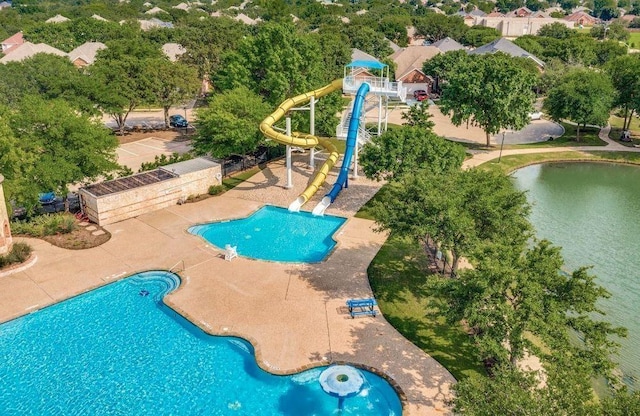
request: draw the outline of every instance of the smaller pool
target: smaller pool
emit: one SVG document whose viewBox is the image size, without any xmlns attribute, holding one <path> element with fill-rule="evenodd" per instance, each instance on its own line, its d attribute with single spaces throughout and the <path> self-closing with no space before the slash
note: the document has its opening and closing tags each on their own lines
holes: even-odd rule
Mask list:
<svg viewBox="0 0 640 416">
<path fill-rule="evenodd" d="M 222 249 L 227 245 L 237 246 L 238 255 L 263 260 L 297 263 L 307 263 L 320 262 L 329 254 L 336 244 L 332 237 L 335 232 L 346 222 L 345 218 L 330 216 L 315 216 L 307 212 L 289 212 L 287 209 L 273 206 L 265 206 L 246 218 L 206 224 L 190 227 L 188 231 L 193 234 L 201 236 L 210 243 Z"/>
</svg>

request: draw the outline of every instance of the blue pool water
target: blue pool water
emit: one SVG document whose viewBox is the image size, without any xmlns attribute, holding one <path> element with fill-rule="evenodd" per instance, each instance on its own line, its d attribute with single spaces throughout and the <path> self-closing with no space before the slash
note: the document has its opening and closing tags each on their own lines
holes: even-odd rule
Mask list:
<svg viewBox="0 0 640 416">
<path fill-rule="evenodd" d="M 237 338 L 209 336 L 163 304 L 162 297 L 179 284 L 176 276 L 165 272 L 146 272 L 111 284 L 1 325 L 0 330 L 0 411 L 2 415 L 263 415 L 331 415 L 337 412 L 338 400 L 323 392 L 317 377 L 324 367 L 289 376 L 274 376 L 260 369 L 256 364 L 251 344 Z M 364 388 L 356 397 L 345 399 L 343 415 L 401 415 L 401 406 L 398 397 L 386 381 L 372 373 L 361 371 L 366 380 Z"/>
<path fill-rule="evenodd" d="M 190 233 L 201 236 L 212 244 L 222 249 L 228 244 L 237 247 L 238 255 L 263 260 L 298 263 L 310 263 L 322 261 L 331 251 L 336 243 L 332 237 L 347 219 L 333 216 L 315 216 L 307 212 L 290 212 L 286 209 L 273 206 L 265 206 L 246 218 L 194 226 L 188 229 Z"/>
</svg>

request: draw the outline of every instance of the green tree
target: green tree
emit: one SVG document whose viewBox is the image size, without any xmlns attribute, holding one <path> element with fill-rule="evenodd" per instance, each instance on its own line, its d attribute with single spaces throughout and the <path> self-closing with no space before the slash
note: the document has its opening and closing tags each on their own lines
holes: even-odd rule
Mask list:
<svg viewBox="0 0 640 416">
<path fill-rule="evenodd" d="M 615 91 L 609 77 L 605 74 L 586 69 L 576 69 L 566 74 L 555 87 L 550 90 L 548 95 L 544 102 L 545 111 L 555 120 L 568 119 L 578 124 L 576 141 L 579 141 L 580 127 L 588 124 L 602 126 L 606 125 L 613 103 Z"/>
<path fill-rule="evenodd" d="M 495 29 L 490 27 L 478 26 L 472 26 L 460 37 L 460 42 L 465 45 L 474 47 L 478 47 L 491 42 L 501 37 L 501 34 Z"/>
<path fill-rule="evenodd" d="M 550 24 L 545 25 L 540 28 L 537 34 L 539 36 L 549 37 L 557 39 L 566 39 L 575 35 L 575 31 L 567 27 L 563 23 L 555 22 Z"/>
<path fill-rule="evenodd" d="M 164 114 L 165 126 L 169 128 L 169 109 L 177 104 L 184 103 L 188 100 L 194 98 L 200 85 L 195 69 L 179 62 L 170 62 L 166 57 L 153 60 L 150 70 L 152 72 L 151 76 L 154 81 L 151 87 L 155 101 L 162 106 Z"/>
<path fill-rule="evenodd" d="M 255 37 L 247 37 L 240 45 L 237 51 L 233 51 L 224 57 L 224 64 L 215 75 L 216 85 L 223 90 L 233 89 L 241 86 L 245 86 L 264 97 L 267 102 L 273 105 L 277 105 L 286 99 L 300 93 L 316 89 L 328 81 L 324 77 L 325 72 L 319 46 L 315 38 L 310 35 L 304 35 L 298 34 L 293 26 L 288 24 L 274 24 L 268 23 L 260 27 L 259 32 Z"/>
<path fill-rule="evenodd" d="M 239 87 L 214 96 L 207 107 L 198 109 L 196 115 L 199 127 L 193 143 L 196 154 L 203 155 L 209 154 L 218 158 L 224 158 L 234 154 L 246 154 L 256 149 L 260 143 L 265 141 L 259 129 L 259 124 L 270 112 L 270 106 L 263 101 L 262 97 L 251 91 L 246 87 Z"/>
<path fill-rule="evenodd" d="M 391 129 L 379 136 L 374 136 L 371 141 L 364 146 L 360 156 L 360 162 L 366 176 L 378 180 L 393 180 L 420 170 L 427 169 L 438 174 L 458 170 L 462 164 L 465 154 L 464 150 L 460 145 L 450 142 L 436 134 L 432 131 L 421 126 L 406 126 L 401 128 Z"/>
<path fill-rule="evenodd" d="M 407 30 L 406 28 L 412 24 L 411 19 L 408 15 L 388 15 L 381 18 L 379 22 L 378 30 L 385 35 L 386 38 L 394 42 L 400 46 L 407 46 Z"/>
<path fill-rule="evenodd" d="M 22 177 L 14 179 L 19 182 L 16 190 L 11 191 L 17 202 L 32 209 L 37 201 L 38 192 L 53 191 L 66 196 L 68 185 L 94 179 L 116 169 L 116 156 L 117 140 L 102 124 L 86 115 L 81 115 L 65 101 L 60 99 L 46 101 L 39 97 L 25 97 L 14 111 L 8 114 L 9 124 L 18 143 L 20 151 L 25 155 L 25 159 L 20 161 L 19 171 Z"/>
<path fill-rule="evenodd" d="M 10 62 L 0 68 L 0 77 L 7 82 L 0 83 L 0 102 L 10 105 L 17 104 L 24 95 L 39 95 L 47 99 L 62 98 L 77 109 L 87 114 L 97 115 L 97 111 L 94 104 L 97 88 L 89 77 L 82 74 L 67 58 L 49 54 L 38 54 L 21 62 Z"/>
<path fill-rule="evenodd" d="M 440 91 L 442 87 L 442 82 L 448 80 L 448 74 L 454 71 L 460 65 L 471 59 L 469 54 L 464 50 L 458 50 L 454 51 L 450 51 L 443 54 L 439 54 L 428 60 L 423 65 L 423 72 L 428 75 L 430 75 L 435 79 L 434 88 L 435 91 Z"/>
<path fill-rule="evenodd" d="M 116 122 L 121 134 L 124 134 L 126 120 L 130 112 L 143 103 L 150 103 L 154 101 L 153 88 L 158 81 L 154 78 L 153 63 L 162 57 L 160 50 L 151 44 L 132 40 L 109 43 L 107 49 L 100 50 L 97 55 L 96 60 L 91 69 L 90 75 L 96 84 L 102 87 L 96 98 L 98 104 L 101 109 L 112 116 Z"/>
<path fill-rule="evenodd" d="M 450 37 L 459 41 L 469 28 L 464 23 L 463 19 L 459 16 L 449 16 L 433 13 L 420 18 L 415 19 L 414 24 L 417 34 L 423 36 L 429 41 L 434 42 L 442 39 L 446 37 Z"/>
<path fill-rule="evenodd" d="M 456 271 L 461 257 L 473 257 L 478 248 L 486 242 L 500 239 L 511 241 L 514 246 L 521 244 L 527 239 L 529 225 L 525 218 L 528 208 L 524 194 L 515 191 L 507 177 L 498 173 L 492 173 L 473 169 L 463 171 L 452 169 L 452 165 L 442 165 L 442 160 L 429 164 L 437 168 L 418 170 L 393 179 L 387 190 L 373 205 L 379 228 L 383 230 L 392 230 L 399 234 L 422 240 L 429 236 L 441 245 L 442 250 L 449 250 L 453 258 L 453 271 Z M 446 175 L 435 172 L 439 168 L 448 170 Z M 415 166 L 415 162 L 411 161 L 407 166 Z M 451 148 L 453 155 L 457 151 Z M 405 148 L 405 153 L 412 150 Z"/>
<path fill-rule="evenodd" d="M 515 59 L 501 53 L 490 55 L 475 55 L 471 59 L 456 66 L 454 70 L 448 73 L 447 84 L 444 86 L 440 101 L 440 107 L 444 114 L 452 114 L 452 122 L 458 126 L 465 122 L 469 122 L 482 128 L 486 135 L 486 145 L 491 146 L 490 138 L 492 134 L 496 134 L 501 130 L 507 128 L 518 130 L 529 124 L 529 114 L 532 110 L 534 97 L 533 88 L 537 78 Z"/>
<path fill-rule="evenodd" d="M 374 27 L 354 24 L 349 24 L 343 29 L 349 40 L 351 47 L 361 50 L 371 55 L 380 59 L 389 55 L 393 52 L 389 45 L 388 41 L 382 33 L 376 31 Z"/>
<path fill-rule="evenodd" d="M 531 371 L 523 371 L 508 365 L 499 365 L 491 370 L 491 377 L 477 376 L 459 381 L 453 388 L 456 393 L 454 401 L 454 411 L 458 414 L 485 416 L 500 414 L 537 416 L 558 415 L 572 415 L 595 416 L 600 414 L 598 407 L 593 401 L 592 392 L 587 379 L 580 379 L 581 373 L 562 371 L 556 376 L 550 375 L 547 370 L 546 385 L 541 386 L 540 379 L 541 375 Z"/>
<path fill-rule="evenodd" d="M 601 314 L 596 305 L 598 299 L 608 297 L 608 292 L 595 283 L 595 277 L 588 274 L 586 268 L 579 269 L 568 275 L 562 271 L 563 261 L 558 248 L 545 241 L 536 242 L 533 247 L 523 249 L 527 241 L 511 242 L 501 237 L 482 246 L 475 258 L 474 269 L 464 270 L 456 280 L 439 280 L 434 288 L 447 305 L 446 315 L 448 322 L 455 323 L 463 320 L 473 331 L 474 337 L 481 359 L 515 366 L 527 351 L 543 357 L 544 353 L 531 339 L 531 334 L 551 351 L 549 359 L 566 361 L 579 359 L 589 370 L 589 376 L 605 375 L 614 366 L 609 357 L 618 346 L 608 338 L 612 335 L 624 335 L 624 329 L 614 327 L 596 317 Z M 572 332 L 577 333 L 582 342 L 571 342 Z"/>
<path fill-rule="evenodd" d="M 640 111 L 640 57 L 636 54 L 630 54 L 628 55 L 620 56 L 614 59 L 608 64 L 606 68 L 613 82 L 613 85 L 617 93 L 613 105 L 622 109 L 624 116 L 623 130 L 628 130 L 635 111 Z"/>
</svg>

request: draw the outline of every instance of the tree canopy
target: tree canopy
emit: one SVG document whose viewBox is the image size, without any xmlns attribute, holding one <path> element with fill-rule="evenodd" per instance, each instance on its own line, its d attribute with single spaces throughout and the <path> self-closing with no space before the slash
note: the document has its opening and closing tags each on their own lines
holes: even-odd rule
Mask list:
<svg viewBox="0 0 640 416">
<path fill-rule="evenodd" d="M 0 165 L 9 164 L 7 177 L 12 185 L 8 187 L 11 198 L 31 209 L 36 205 L 38 193 L 51 191 L 55 191 L 63 195 L 67 193 L 67 185 L 93 179 L 117 168 L 115 150 L 118 142 L 106 127 L 85 115 L 80 114 L 63 99 L 47 100 L 34 96 L 30 96 L 23 99 L 14 111 L 5 111 L 4 115 L 9 121 L 11 134 L 7 135 L 5 130 L 4 143 L 15 146 L 14 150 L 0 156 Z"/>
<path fill-rule="evenodd" d="M 458 126 L 465 122 L 469 122 L 482 128 L 486 135 L 486 145 L 491 146 L 490 136 L 506 128 L 519 130 L 529 123 L 529 114 L 533 108 L 534 95 L 533 90 L 536 80 L 536 76 L 522 66 L 516 59 L 500 53 L 489 55 L 474 55 L 456 65 L 447 74 L 447 82 L 444 86 L 440 101 L 440 107 L 444 114 L 451 114 L 452 122 Z"/>
<path fill-rule="evenodd" d="M 602 126 L 607 125 L 614 98 L 614 89 L 611 81 L 606 74 L 587 69 L 575 69 L 562 77 L 557 85 L 550 90 L 544 102 L 545 111 L 555 120 L 568 119 L 578 124 L 576 141 L 579 141 L 580 126 L 584 127 L 588 124 Z"/>
<path fill-rule="evenodd" d="M 224 158 L 234 154 L 246 154 L 256 149 L 260 143 L 265 141 L 259 129 L 259 124 L 271 111 L 270 106 L 258 95 L 245 87 L 239 87 L 213 96 L 208 106 L 197 110 L 198 130 L 193 142 L 195 153 L 203 155 L 209 154 L 218 158 Z"/>
</svg>

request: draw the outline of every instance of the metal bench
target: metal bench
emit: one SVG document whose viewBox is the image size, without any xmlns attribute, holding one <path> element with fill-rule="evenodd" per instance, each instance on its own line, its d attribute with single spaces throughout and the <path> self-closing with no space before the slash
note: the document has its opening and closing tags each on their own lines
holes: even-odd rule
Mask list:
<svg viewBox="0 0 640 416">
<path fill-rule="evenodd" d="M 350 299 L 345 302 L 347 306 L 352 319 L 356 316 L 363 315 L 367 315 L 376 316 L 376 312 L 374 308 L 377 304 L 374 298 L 368 298 L 366 299 Z"/>
</svg>

